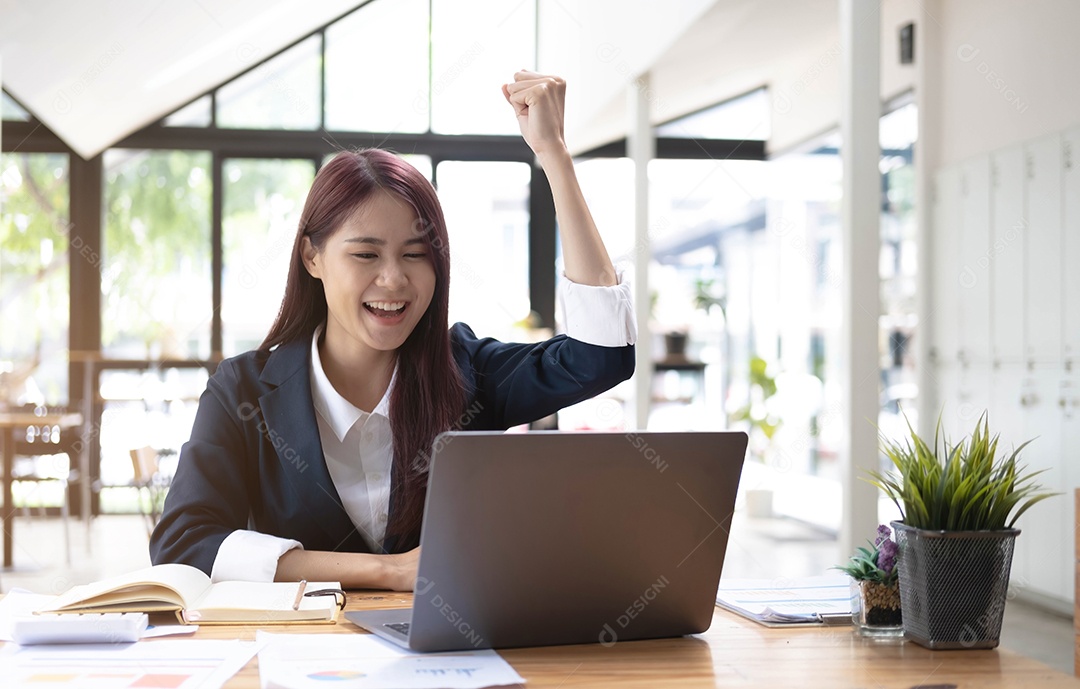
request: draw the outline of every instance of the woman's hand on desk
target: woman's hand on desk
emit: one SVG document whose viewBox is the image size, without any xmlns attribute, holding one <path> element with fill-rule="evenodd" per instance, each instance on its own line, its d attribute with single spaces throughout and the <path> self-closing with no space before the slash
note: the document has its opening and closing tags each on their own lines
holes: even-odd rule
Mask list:
<svg viewBox="0 0 1080 689">
<path fill-rule="evenodd" d="M 385 569 L 384 580 L 386 584 L 385 588 L 396 591 L 413 591 L 417 577 L 420 547 L 404 553 L 379 556 Z"/>
<path fill-rule="evenodd" d="M 412 591 L 415 585 L 420 551 L 419 547 L 405 553 L 384 555 L 303 550 L 299 549 L 290 550 L 279 558 L 275 577 L 276 581 L 339 581 L 345 589 L 387 589 L 397 591 Z"/>
</svg>

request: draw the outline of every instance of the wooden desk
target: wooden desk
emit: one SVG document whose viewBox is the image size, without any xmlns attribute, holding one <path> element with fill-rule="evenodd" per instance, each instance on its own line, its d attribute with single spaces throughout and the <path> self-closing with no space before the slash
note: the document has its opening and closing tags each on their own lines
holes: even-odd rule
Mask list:
<svg viewBox="0 0 1080 689">
<path fill-rule="evenodd" d="M 710 631 L 695 637 L 619 643 L 607 648 L 598 644 L 501 650 L 502 656 L 527 680 L 526 689 L 607 687 L 676 688 L 730 686 L 780 687 L 872 687 L 904 689 L 938 687 L 943 688 L 1006 687 L 1080 688 L 1080 680 L 1007 650 L 931 651 L 911 643 L 878 645 L 853 636 L 850 627 L 823 627 L 790 630 L 765 628 L 717 608 Z M 411 594 L 365 592 L 349 594 L 349 610 L 406 607 L 411 604 Z M 289 625 L 263 629 L 284 633 L 363 633 L 343 618 L 337 625 Z M 255 639 L 256 627 L 202 627 L 194 637 Z M 258 689 L 257 660 L 253 660 L 225 686 L 229 689 Z"/>
<path fill-rule="evenodd" d="M 13 566 L 13 547 L 14 509 L 12 492 L 15 446 L 14 435 L 15 429 L 24 429 L 30 426 L 59 426 L 62 430 L 82 425 L 83 419 L 79 413 L 47 414 L 39 416 L 29 412 L 20 412 L 8 413 L 0 413 L 0 451 L 3 463 L 2 497 L 3 503 L 3 516 L 2 521 L 4 534 L 3 557 L 3 567 L 7 569 Z M 88 466 L 84 466 L 85 462 L 85 448 L 78 459 L 80 466 L 80 478 L 85 482 L 88 476 Z"/>
</svg>

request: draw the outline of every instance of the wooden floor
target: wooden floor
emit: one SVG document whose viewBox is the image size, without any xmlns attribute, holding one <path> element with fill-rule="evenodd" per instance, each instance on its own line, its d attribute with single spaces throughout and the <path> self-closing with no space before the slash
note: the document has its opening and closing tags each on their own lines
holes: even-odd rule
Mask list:
<svg viewBox="0 0 1080 689">
<path fill-rule="evenodd" d="M 91 552 L 87 553 L 87 530 L 76 520 L 71 521 L 72 557 L 70 566 L 65 565 L 63 530 L 59 518 L 18 517 L 14 551 L 15 571 L 0 573 L 0 591 L 22 588 L 41 593 L 60 593 L 72 585 L 84 583 L 149 565 L 146 527 L 138 516 L 103 516 L 94 521 L 90 532 Z M 737 511 L 733 524 L 724 571 L 724 577 L 804 576 L 823 573 L 840 559 L 835 538 L 797 521 L 786 519 L 752 519 Z M 1071 619 L 1013 600 L 1006 607 L 1001 645 L 1064 672 L 1073 673 L 1073 628 Z"/>
</svg>

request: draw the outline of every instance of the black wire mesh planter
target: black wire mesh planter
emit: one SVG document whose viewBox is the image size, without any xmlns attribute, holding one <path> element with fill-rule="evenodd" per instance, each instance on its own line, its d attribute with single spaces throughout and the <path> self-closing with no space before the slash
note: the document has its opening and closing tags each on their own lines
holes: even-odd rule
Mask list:
<svg viewBox="0 0 1080 689">
<path fill-rule="evenodd" d="M 1017 528 L 994 531 L 932 531 L 916 529 L 895 521 L 891 523 L 895 531 L 898 548 L 897 562 L 905 638 L 930 649 L 984 649 L 998 647 L 1015 539 L 1020 532 Z"/>
</svg>

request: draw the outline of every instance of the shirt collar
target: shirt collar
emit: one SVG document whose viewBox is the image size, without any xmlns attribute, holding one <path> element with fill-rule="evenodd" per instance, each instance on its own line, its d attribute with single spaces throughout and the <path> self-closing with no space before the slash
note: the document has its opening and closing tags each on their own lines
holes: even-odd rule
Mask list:
<svg viewBox="0 0 1080 689">
<path fill-rule="evenodd" d="M 322 365 L 318 347 L 318 343 L 325 327 L 325 322 L 315 330 L 312 339 L 311 350 L 310 373 L 313 403 L 317 411 L 329 425 L 341 443 L 349 430 L 359 422 L 365 422 L 369 416 L 379 416 L 389 419 L 389 402 L 396 378 L 397 367 L 395 362 L 394 372 L 384 395 L 370 414 L 358 408 L 338 393 L 329 380 Z"/>
</svg>

